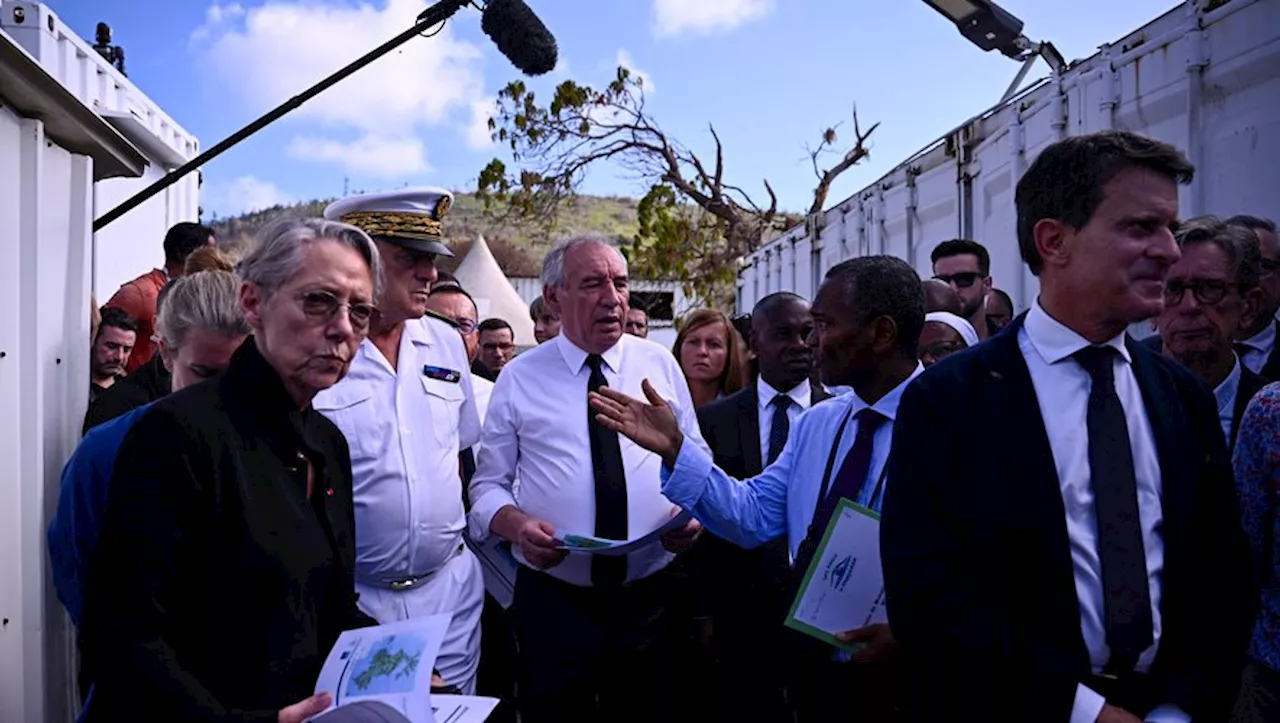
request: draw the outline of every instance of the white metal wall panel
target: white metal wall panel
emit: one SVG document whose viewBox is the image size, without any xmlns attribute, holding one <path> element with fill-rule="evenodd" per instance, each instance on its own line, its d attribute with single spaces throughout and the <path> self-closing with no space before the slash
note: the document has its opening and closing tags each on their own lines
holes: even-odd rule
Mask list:
<svg viewBox="0 0 1280 723">
<path fill-rule="evenodd" d="M 778 273 L 779 254 L 803 228 L 794 229 L 747 258 L 738 283 L 739 309 L 748 310 L 763 294 L 786 289 L 811 298 L 822 273 L 843 258 L 886 252 L 908 260 L 923 275 L 931 274 L 930 251 L 940 241 L 958 236 L 974 238 L 991 249 L 994 283 L 1012 295 L 1016 308 L 1026 308 L 1039 286 L 1019 259 L 1013 193 L 1017 181 L 1040 151 L 1065 135 L 1120 127 L 1169 142 L 1183 149 L 1198 167 L 1197 181 L 1180 192 L 1181 215 L 1250 213 L 1277 216 L 1280 210 L 1275 194 L 1280 185 L 1280 57 L 1280 3 L 1273 0 L 1229 0 L 1206 14 L 1188 1 L 1080 63 L 1057 81 L 1044 81 L 1003 106 L 994 107 L 901 164 L 875 183 L 825 212 L 818 256 L 822 272 L 792 277 Z"/>
<path fill-rule="evenodd" d="M 0 186 L 0 252 L 9 262 L 0 265 L 0 302 L 14 312 L 0 316 L 0 397 L 5 400 L 0 418 L 0 577 L 8 583 L 0 586 L 0 712 L 0 721 L 58 721 L 71 719 L 72 636 L 64 613 L 54 594 L 47 572 L 45 529 L 56 504 L 60 469 L 74 447 L 88 395 L 89 299 L 92 160 L 71 154 L 44 139 L 43 124 L 0 108 L 0 166 L 19 169 L 15 181 Z"/>
<path fill-rule="evenodd" d="M 99 114 L 128 113 L 163 144 L 184 159 L 199 154 L 199 142 L 94 50 L 91 44 L 75 34 L 46 5 L 28 0 L 0 0 L 0 28 L 37 59 L 43 68 L 86 105 Z M 199 219 L 199 177 L 193 173 L 101 231 L 95 238 L 93 284 L 99 302 L 105 302 L 122 284 L 163 263 L 162 243 L 165 232 L 175 223 Z M 168 169 L 148 152 L 150 166 L 142 178 L 111 179 L 97 183 L 94 216 L 100 216 L 164 175 Z"/>
</svg>

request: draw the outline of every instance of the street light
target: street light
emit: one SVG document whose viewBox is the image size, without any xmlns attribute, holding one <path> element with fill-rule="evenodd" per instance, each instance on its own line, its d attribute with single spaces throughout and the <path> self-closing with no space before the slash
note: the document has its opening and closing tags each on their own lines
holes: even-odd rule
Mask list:
<svg viewBox="0 0 1280 723">
<path fill-rule="evenodd" d="M 1015 94 L 1037 58 L 1043 58 L 1056 76 L 1069 66 L 1063 57 L 1050 42 L 1033 42 L 1022 33 L 1024 25 L 1022 21 L 990 0 L 923 0 L 929 5 L 953 23 L 964 37 L 984 51 L 997 50 L 1007 57 L 1022 62 L 1023 66 L 999 102 L 1004 103 Z"/>
</svg>

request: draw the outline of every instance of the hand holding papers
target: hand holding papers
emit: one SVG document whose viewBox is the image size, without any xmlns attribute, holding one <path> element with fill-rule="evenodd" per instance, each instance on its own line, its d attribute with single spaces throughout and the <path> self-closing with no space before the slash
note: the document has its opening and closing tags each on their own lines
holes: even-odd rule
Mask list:
<svg viewBox="0 0 1280 723">
<path fill-rule="evenodd" d="M 845 650 L 858 650 L 864 643 L 847 642 L 838 636 L 843 633 L 887 622 L 879 548 L 879 515 L 842 498 L 835 511 L 800 586 L 785 625 Z"/>
<path fill-rule="evenodd" d="M 627 541 L 612 540 L 584 535 L 564 535 L 559 541 L 558 547 L 564 550 L 609 556 L 622 556 L 657 541 L 668 533 L 683 528 L 693 518 L 688 511 L 682 511 L 665 524 L 642 537 Z"/>
<path fill-rule="evenodd" d="M 481 723 L 497 704 L 496 700 L 461 696 L 431 695 L 432 670 L 450 620 L 449 614 L 441 615 L 346 631 L 340 636 L 325 662 L 317 681 L 316 691 L 332 693 L 334 706 L 310 720 L 318 723 L 476 723 Z"/>
</svg>

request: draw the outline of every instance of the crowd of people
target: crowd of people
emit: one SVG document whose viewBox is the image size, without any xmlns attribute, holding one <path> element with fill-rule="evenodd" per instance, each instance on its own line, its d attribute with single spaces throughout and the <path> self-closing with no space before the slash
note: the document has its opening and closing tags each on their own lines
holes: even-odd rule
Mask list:
<svg viewBox="0 0 1280 723">
<path fill-rule="evenodd" d="M 438 269 L 451 194 L 435 188 L 342 198 L 317 218 L 275 220 L 246 248 L 229 247 L 200 224 L 178 224 L 164 238 L 165 265 L 127 284 L 95 314 L 86 434 L 66 466 L 48 539 L 54 585 L 78 632 L 83 720 L 304 721 L 332 705 L 332 692 L 314 693 L 319 668 L 342 630 L 438 615 L 450 620 L 432 675 L 433 690 L 500 698 L 492 721 L 816 720 L 1155 723 L 1280 721 L 1280 585 L 1274 541 L 1280 506 L 1280 352 L 1276 351 L 1280 258 L 1275 223 L 1260 216 L 1180 218 L 1177 191 L 1196 171 L 1176 147 L 1114 130 L 1069 138 L 1045 148 L 1016 185 L 1017 243 L 1040 292 L 1021 313 L 992 280 L 990 252 L 978 240 L 948 239 L 932 249 L 930 279 L 893 256 L 866 256 L 833 265 L 812 300 L 779 291 L 738 317 L 703 308 L 683 316 L 673 349 L 648 340 L 648 311 L 631 301 L 626 259 L 606 237 L 582 233 L 556 242 L 543 261 L 543 294 L 530 307 L 537 345 L 519 350 L 509 320 L 486 317 L 459 281 Z M 847 500 L 877 516 L 887 621 L 838 632 L 834 645 L 782 625 L 834 513 Z M 619 557 L 567 551 L 566 533 L 630 541 L 665 526 L 685 510 L 693 514 L 653 543 Z"/>
</svg>

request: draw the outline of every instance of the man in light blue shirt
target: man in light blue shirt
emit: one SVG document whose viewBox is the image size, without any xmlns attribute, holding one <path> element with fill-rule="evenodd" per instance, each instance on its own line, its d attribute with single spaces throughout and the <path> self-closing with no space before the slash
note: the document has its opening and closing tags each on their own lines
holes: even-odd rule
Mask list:
<svg viewBox="0 0 1280 723">
<path fill-rule="evenodd" d="M 922 371 L 915 352 L 924 321 L 923 293 L 919 276 L 905 262 L 887 255 L 852 259 L 831 268 L 813 303 L 817 354 L 824 384 L 851 386 L 852 392 L 811 408 L 792 427 L 783 453 L 761 475 L 740 483 L 713 465 L 705 450 L 685 443 L 668 405 L 647 386 L 648 404 L 608 389 L 593 399 L 606 424 L 664 458 L 663 495 L 691 512 L 712 532 L 743 547 L 754 547 L 786 534 L 796 573 L 801 573 L 831 515 L 833 498 L 846 497 L 878 512 L 887 482 L 884 476 L 898 401 L 905 386 Z M 789 696 L 801 721 L 825 719 L 825 691 L 854 689 L 853 699 L 877 721 L 888 717 L 898 702 L 892 692 L 903 685 L 898 674 L 883 666 L 897 646 L 887 625 L 873 625 L 841 635 L 843 640 L 867 644 L 848 665 L 833 662 L 835 650 L 828 648 L 788 668 L 797 678 Z"/>
</svg>

